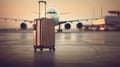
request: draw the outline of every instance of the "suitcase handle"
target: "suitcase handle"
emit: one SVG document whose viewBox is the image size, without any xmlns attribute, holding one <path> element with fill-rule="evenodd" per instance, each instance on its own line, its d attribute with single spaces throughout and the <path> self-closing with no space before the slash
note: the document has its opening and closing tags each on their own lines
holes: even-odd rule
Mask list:
<svg viewBox="0 0 120 67">
<path fill-rule="evenodd" d="M 39 5 L 39 20 L 40 18 L 40 3 L 44 3 L 45 5 L 45 19 L 46 17 L 46 6 L 47 2 L 44 0 L 40 0 L 38 1 Z"/>
</svg>

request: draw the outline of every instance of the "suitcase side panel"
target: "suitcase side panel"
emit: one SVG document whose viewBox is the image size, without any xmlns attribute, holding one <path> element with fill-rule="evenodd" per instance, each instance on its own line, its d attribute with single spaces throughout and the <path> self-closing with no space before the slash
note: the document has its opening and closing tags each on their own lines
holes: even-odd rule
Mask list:
<svg viewBox="0 0 120 67">
<path fill-rule="evenodd" d="M 40 21 L 41 20 L 37 19 L 34 21 L 35 27 L 34 26 L 35 30 L 33 32 L 33 42 L 34 46 L 40 46 Z"/>
<path fill-rule="evenodd" d="M 36 31 L 37 35 L 36 38 L 37 36 L 36 40 L 37 38 L 37 46 L 40 46 L 41 38 L 41 34 L 40 36 L 41 30 L 41 24 L 39 19 L 37 22 L 37 33 Z"/>
</svg>

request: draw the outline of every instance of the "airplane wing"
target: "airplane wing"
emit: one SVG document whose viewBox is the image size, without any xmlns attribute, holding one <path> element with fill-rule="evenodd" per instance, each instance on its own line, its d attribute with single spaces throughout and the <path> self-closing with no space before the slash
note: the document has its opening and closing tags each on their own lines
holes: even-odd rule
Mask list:
<svg viewBox="0 0 120 67">
<path fill-rule="evenodd" d="M 32 23 L 34 21 L 30 20 L 20 19 L 12 18 L 8 18 L 0 17 L 1 20 L 8 20 L 19 21 L 28 22 Z"/>
<path fill-rule="evenodd" d="M 66 31 L 67 30 L 71 29 L 71 24 L 68 23 L 78 22 L 76 26 L 79 30 L 80 29 L 84 26 L 86 26 L 81 23 L 83 21 L 89 21 L 102 19 L 104 17 L 99 17 L 97 18 L 92 18 L 82 19 L 72 20 L 68 20 L 60 21 L 55 25 L 58 25 L 58 29 L 57 32 L 62 32 L 61 26 L 59 25 L 66 23 L 64 27 L 65 27 Z"/>
<path fill-rule="evenodd" d="M 8 18 L 0 17 L 0 20 L 12 20 L 17 22 L 18 21 L 22 21 L 21 25 L 20 23 L 20 28 L 24 30 L 25 29 L 27 29 L 27 24 L 25 22 L 33 23 L 32 22 L 34 21 L 22 19 L 10 18 Z"/>
<path fill-rule="evenodd" d="M 95 20 L 102 19 L 104 17 L 99 17 L 97 18 L 93 18 L 81 19 L 73 20 L 69 20 L 59 21 L 57 24 L 57 25 L 65 23 L 69 23 L 76 22 L 86 21 Z"/>
</svg>

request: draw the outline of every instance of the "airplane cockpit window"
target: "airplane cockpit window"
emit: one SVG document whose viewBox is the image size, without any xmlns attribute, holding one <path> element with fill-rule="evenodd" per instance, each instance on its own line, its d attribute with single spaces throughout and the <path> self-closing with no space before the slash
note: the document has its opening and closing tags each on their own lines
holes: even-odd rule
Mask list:
<svg viewBox="0 0 120 67">
<path fill-rule="evenodd" d="M 53 14 L 56 14 L 56 12 L 53 12 Z"/>
<path fill-rule="evenodd" d="M 47 12 L 47 14 L 52 14 L 52 12 Z"/>
<path fill-rule="evenodd" d="M 56 14 L 56 12 L 47 12 L 47 14 Z"/>
</svg>

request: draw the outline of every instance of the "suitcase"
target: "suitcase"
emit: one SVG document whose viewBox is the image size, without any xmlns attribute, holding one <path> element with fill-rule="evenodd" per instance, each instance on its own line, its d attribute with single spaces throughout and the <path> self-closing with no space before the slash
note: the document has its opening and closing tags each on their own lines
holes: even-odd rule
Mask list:
<svg viewBox="0 0 120 67">
<path fill-rule="evenodd" d="M 34 43 L 33 41 L 34 45 L 34 51 L 38 51 L 37 50 L 38 47 L 42 52 L 43 50 L 43 48 L 49 48 L 50 52 L 52 49 L 54 52 L 55 48 L 55 27 L 54 29 L 55 24 L 54 20 L 50 19 L 43 18 L 41 19 L 35 19 L 34 22 L 34 29 L 33 34 L 34 35 L 33 38 Z"/>
</svg>

